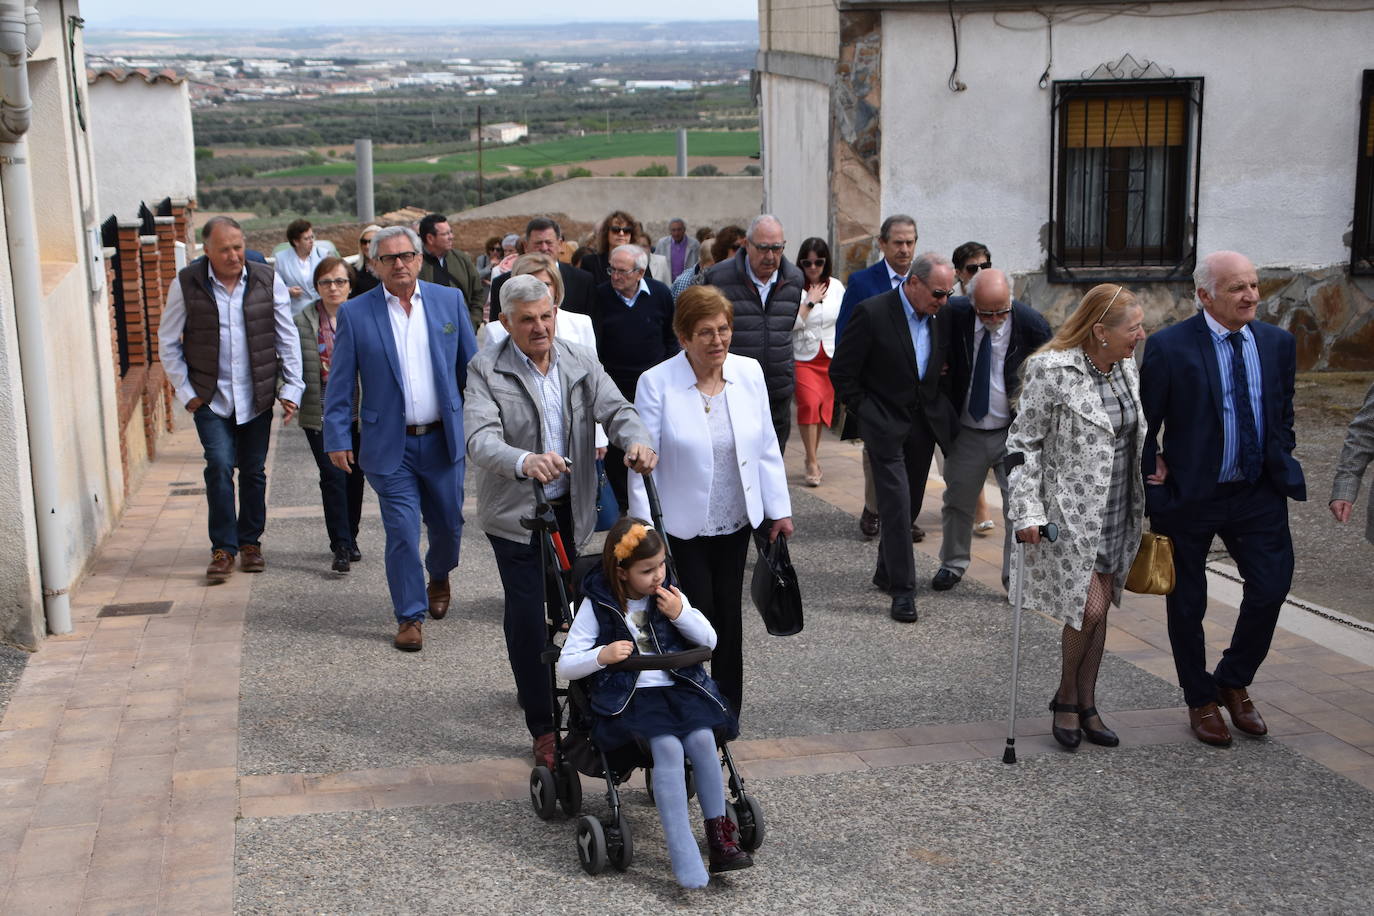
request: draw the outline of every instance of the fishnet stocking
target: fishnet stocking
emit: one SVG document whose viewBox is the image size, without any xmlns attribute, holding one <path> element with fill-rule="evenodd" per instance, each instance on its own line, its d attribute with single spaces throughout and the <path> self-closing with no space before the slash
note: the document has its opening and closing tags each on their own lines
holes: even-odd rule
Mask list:
<svg viewBox="0 0 1374 916">
<path fill-rule="evenodd" d="M 1060 703 L 1075 703 L 1081 710 L 1095 706 L 1095 686 L 1105 646 L 1106 618 L 1113 590 L 1112 574 L 1094 572 L 1090 581 L 1081 628 L 1076 630 L 1066 624 L 1062 630 L 1061 643 L 1062 661 L 1061 678 L 1056 698 Z M 1077 714 L 1068 712 L 1055 712 L 1055 723 L 1062 728 L 1076 729 L 1080 724 Z M 1082 724 L 1095 729 L 1104 728 L 1100 718 L 1095 716 Z"/>
</svg>

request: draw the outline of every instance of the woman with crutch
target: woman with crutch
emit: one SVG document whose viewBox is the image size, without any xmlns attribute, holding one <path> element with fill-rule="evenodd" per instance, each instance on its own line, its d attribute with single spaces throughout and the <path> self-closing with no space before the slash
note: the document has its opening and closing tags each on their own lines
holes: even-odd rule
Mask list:
<svg viewBox="0 0 1374 916">
<path fill-rule="evenodd" d="M 1131 292 L 1116 284 L 1102 284 L 1090 289 L 1056 335 L 1024 364 L 1024 386 L 1006 444 L 1009 453 L 1023 453 L 1025 461 L 1010 474 L 1009 523 L 1026 546 L 1022 569 L 1025 606 L 1037 608 L 1063 622 L 1060 684 L 1050 703 L 1054 738 L 1067 749 L 1077 748 L 1083 737 L 1098 745 L 1117 746 L 1118 736 L 1104 724 L 1095 706 L 1095 686 L 1104 650 L 1108 605 L 1117 604 L 1140 541 L 1145 494 L 1139 468 L 1144 436 L 1138 370 L 1131 355 L 1144 338 L 1143 311 Z M 1057 524 L 1060 536 L 1053 543 L 1041 536 L 1040 525 Z M 1162 462 L 1149 482 L 1162 484 L 1165 472 Z"/>
</svg>

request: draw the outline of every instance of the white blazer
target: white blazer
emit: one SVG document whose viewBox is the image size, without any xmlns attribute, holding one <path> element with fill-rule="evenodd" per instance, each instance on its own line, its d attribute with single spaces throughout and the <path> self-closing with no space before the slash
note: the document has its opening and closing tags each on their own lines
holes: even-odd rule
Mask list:
<svg viewBox="0 0 1374 916">
<path fill-rule="evenodd" d="M 698 536 L 705 526 L 713 468 L 711 439 L 695 375 L 683 351 L 640 375 L 634 405 L 649 434 L 649 444 L 660 456 L 654 473 L 663 512 L 663 525 L 668 533 L 683 540 Z M 743 486 L 750 523 L 757 528 L 766 519 L 790 518 L 792 513 L 784 465 L 772 421 L 764 375 L 757 360 L 729 353 L 724 364 L 725 394 L 733 427 L 740 479 Z M 630 515 L 650 519 L 642 477 L 631 473 L 629 480 Z"/>
<path fill-rule="evenodd" d="M 833 357 L 835 350 L 835 324 L 845 292 L 845 286 L 835 278 L 831 278 L 822 301 L 814 305 L 804 318 L 802 308 L 798 313 L 793 329 L 793 348 L 795 361 L 808 361 L 818 356 L 823 345 L 826 354 Z"/>
</svg>

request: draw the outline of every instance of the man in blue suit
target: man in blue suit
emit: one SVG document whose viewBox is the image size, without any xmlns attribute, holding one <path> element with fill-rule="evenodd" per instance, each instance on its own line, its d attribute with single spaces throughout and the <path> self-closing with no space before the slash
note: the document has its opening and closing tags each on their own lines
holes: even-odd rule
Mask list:
<svg viewBox="0 0 1374 916">
<path fill-rule="evenodd" d="M 886 218 L 880 227 L 879 244 L 883 257 L 881 261 L 849 275 L 835 326 L 835 339 L 837 348 L 845 326 L 858 303 L 897 288 L 908 274 L 915 255 L 917 231 L 914 219 L 907 214 L 895 214 Z M 879 535 L 880 525 L 869 454 L 866 446 L 862 454 L 865 491 L 864 506 L 860 520 L 861 534 L 870 539 Z M 921 509 L 919 505 L 912 508 L 912 542 L 923 541 L 924 533 L 915 520 Z M 858 439 L 857 422 L 848 417 L 841 434 L 842 439 Z"/>
<path fill-rule="evenodd" d="M 1307 498 L 1303 473 L 1294 456 L 1295 339 L 1290 333 L 1255 319 L 1259 300 L 1257 270 L 1239 253 L 1221 250 L 1201 259 L 1193 277 L 1200 314 L 1154 334 L 1146 343 L 1140 375 L 1141 398 L 1148 425 L 1141 470 L 1147 476 L 1146 507 L 1154 531 L 1173 538 L 1176 586 L 1166 600 L 1170 641 L 1193 732 L 1204 743 L 1226 747 L 1233 739 L 1217 708 L 1220 700 L 1238 730 L 1256 737 L 1268 732 L 1247 691 L 1269 648 L 1279 612 L 1291 584 L 1294 560 L 1286 500 Z M 1220 536 L 1244 580 L 1244 593 L 1232 639 L 1213 672 L 1207 670 L 1203 621 L 1207 600 L 1206 561 L 1214 536 Z M 1148 476 L 1163 473 L 1167 461 L 1167 477 L 1162 484 L 1148 485 Z M 1163 448 L 1157 441 L 1163 425 Z"/>
<path fill-rule="evenodd" d="M 393 644 L 403 652 L 422 649 L 421 623 L 427 610 L 434 620 L 445 617 L 450 603 L 449 573 L 458 565 L 461 536 L 464 468 L 463 397 L 467 364 L 478 349 L 461 291 L 418 280 L 422 247 L 418 236 L 407 227 L 391 227 L 376 233 L 368 255 L 377 266 L 382 284 L 340 307 L 324 406 L 324 447 L 334 464 L 347 472 L 356 460 L 377 493 L 386 533 L 386 573 L 399 629 Z M 355 377 L 362 381 L 360 453 L 353 455 L 350 435 Z M 422 567 L 419 551 L 420 520 L 424 519 L 429 547 Z"/>
</svg>

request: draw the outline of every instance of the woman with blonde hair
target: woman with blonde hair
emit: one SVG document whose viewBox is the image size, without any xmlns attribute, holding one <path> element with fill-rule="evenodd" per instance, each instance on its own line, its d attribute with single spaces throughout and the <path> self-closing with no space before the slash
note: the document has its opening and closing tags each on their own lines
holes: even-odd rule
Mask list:
<svg viewBox="0 0 1374 916">
<path fill-rule="evenodd" d="M 1132 355 L 1144 337 L 1143 310 L 1132 293 L 1116 283 L 1093 286 L 1055 336 L 1026 362 L 1018 412 L 1010 427 L 1006 449 L 1025 458 L 1010 474 L 1009 522 L 1026 545 L 1024 569 L 1012 573 L 1024 576 L 1024 604 L 1051 614 L 1063 623 L 1060 685 L 1050 703 L 1055 740 L 1068 749 L 1077 748 L 1083 737 L 1102 746 L 1117 746 L 1118 737 L 1102 721 L 1095 706 L 1095 686 L 1104 649 L 1108 604 L 1120 604 L 1122 588 L 1140 542 L 1145 493 L 1139 469 L 1144 437 L 1138 370 Z M 1038 529 L 1051 522 L 1060 528 L 1057 542 L 1042 541 Z M 1165 473 L 1161 463 L 1150 483 L 1162 482 Z"/>
</svg>

